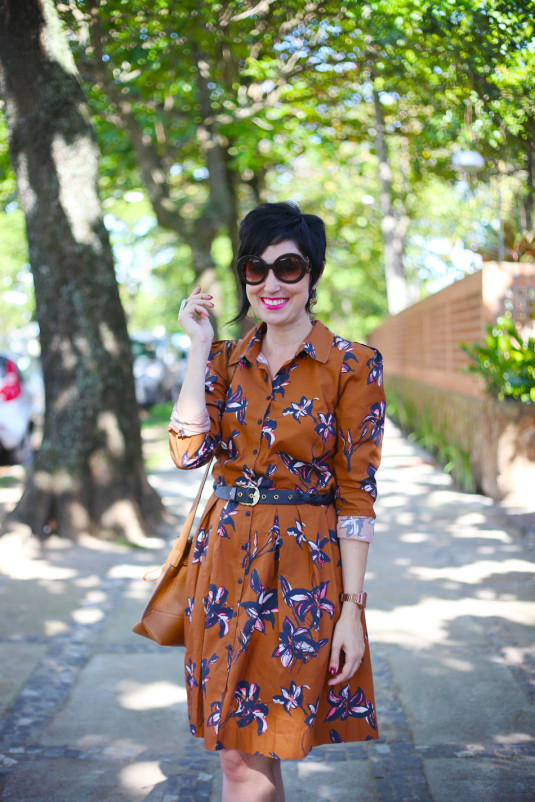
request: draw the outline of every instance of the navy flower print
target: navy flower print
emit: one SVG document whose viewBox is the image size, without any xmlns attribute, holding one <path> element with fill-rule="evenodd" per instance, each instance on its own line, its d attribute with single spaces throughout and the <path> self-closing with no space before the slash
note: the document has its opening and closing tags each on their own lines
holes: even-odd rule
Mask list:
<svg viewBox="0 0 535 802">
<path fill-rule="evenodd" d="M 208 596 L 204 599 L 205 621 L 205 628 L 207 629 L 212 626 L 219 624 L 219 637 L 221 638 L 229 632 L 229 621 L 237 615 L 232 608 L 224 606 L 228 595 L 228 591 L 224 586 L 217 587 L 211 583 Z"/>
<path fill-rule="evenodd" d="M 303 588 L 292 589 L 289 582 L 285 578 L 281 576 L 280 581 L 284 599 L 287 605 L 292 607 L 296 616 L 300 621 L 305 622 L 308 615 L 311 615 L 312 625 L 315 631 L 319 631 L 321 617 L 324 612 L 332 619 L 334 615 L 335 609 L 333 602 L 327 597 L 329 582 L 322 582 L 310 590 Z"/>
<path fill-rule="evenodd" d="M 217 532 L 217 536 L 229 539 L 228 526 L 235 530 L 235 526 L 233 518 L 238 514 L 237 505 L 232 502 L 228 502 L 223 508 L 219 521 Z"/>
<path fill-rule="evenodd" d="M 186 679 L 186 683 L 190 688 L 197 687 L 198 683 L 195 677 L 196 664 L 190 659 L 188 663 L 185 665 Z"/>
<path fill-rule="evenodd" d="M 257 734 L 261 736 L 267 729 L 267 724 L 266 717 L 268 713 L 268 709 L 267 705 L 259 702 L 260 687 L 255 683 L 249 683 L 246 681 L 242 681 L 237 684 L 233 697 L 237 704 L 236 710 L 230 714 L 231 718 L 237 718 L 238 727 L 245 727 L 255 722 L 257 725 Z"/>
<path fill-rule="evenodd" d="M 188 605 L 185 610 L 185 615 L 189 622 L 190 623 L 191 623 L 193 611 L 194 610 L 195 598 L 193 597 L 188 597 L 187 601 Z"/>
<path fill-rule="evenodd" d="M 267 590 L 262 584 L 256 570 L 252 570 L 250 584 L 252 589 L 257 595 L 257 601 L 243 602 L 242 606 L 249 616 L 249 620 L 246 624 L 244 630 L 247 633 L 255 629 L 262 633 L 265 632 L 265 623 L 269 622 L 273 628 L 275 624 L 274 613 L 278 612 L 277 599 L 277 589 Z"/>
<path fill-rule="evenodd" d="M 331 743 L 342 743 L 343 741 L 341 737 L 337 731 L 334 728 L 329 731 L 329 736 Z"/>
<path fill-rule="evenodd" d="M 226 451 L 228 456 L 224 461 L 224 464 L 227 465 L 239 458 L 238 457 L 238 450 L 235 441 L 239 434 L 239 430 L 233 430 L 227 441 L 221 440 L 220 447 L 222 450 Z"/>
<path fill-rule="evenodd" d="M 326 562 L 330 562 L 330 558 L 327 553 L 323 550 L 325 546 L 329 541 L 329 536 L 320 540 L 320 535 L 318 534 L 315 541 L 309 540 L 306 541 L 309 547 L 312 560 L 320 566 L 323 567 Z"/>
<path fill-rule="evenodd" d="M 351 352 L 347 352 L 344 356 L 341 373 L 347 373 L 355 371 L 355 366 L 358 364 L 358 360 L 356 356 Z M 355 365 L 352 365 L 353 361 Z"/>
<path fill-rule="evenodd" d="M 277 426 L 276 421 L 272 420 L 265 420 L 262 427 L 261 433 L 261 437 L 265 438 L 271 447 L 275 443 L 275 430 Z"/>
<path fill-rule="evenodd" d="M 319 423 L 316 425 L 315 430 L 321 437 L 324 442 L 335 436 L 335 419 L 333 413 L 319 413 Z"/>
<path fill-rule="evenodd" d="M 361 481 L 359 488 L 370 494 L 370 495 L 374 500 L 377 496 L 377 486 L 375 477 L 376 469 L 373 465 L 369 464 L 367 470 L 367 477 Z"/>
<path fill-rule="evenodd" d="M 293 366 L 288 369 L 281 369 L 274 378 L 272 382 L 272 394 L 280 394 L 283 398 L 285 393 L 284 388 L 289 385 L 290 381 L 290 371 L 293 370 L 297 366 Z"/>
<path fill-rule="evenodd" d="M 206 725 L 209 727 L 214 727 L 217 734 L 221 720 L 221 708 L 222 704 L 221 701 L 215 701 L 210 704 L 210 708 L 211 712 L 207 720 Z"/>
<path fill-rule="evenodd" d="M 205 557 L 208 544 L 209 537 L 212 526 L 210 526 L 206 532 L 203 528 L 199 529 L 195 542 L 194 551 L 192 561 L 194 563 L 198 562 L 202 562 L 203 557 Z"/>
<path fill-rule="evenodd" d="M 294 681 L 291 681 L 289 689 L 281 687 L 281 693 L 272 697 L 274 702 L 282 705 L 287 713 L 291 714 L 291 710 L 299 708 L 303 709 L 304 689 L 310 687 L 307 685 L 298 686 Z"/>
<path fill-rule="evenodd" d="M 379 386 L 382 384 L 383 372 L 383 362 L 382 355 L 378 351 L 374 351 L 374 356 L 369 359 L 366 364 L 369 370 L 367 381 L 368 385 L 376 381 Z"/>
<path fill-rule="evenodd" d="M 343 446 L 343 453 L 346 458 L 347 462 L 347 469 L 349 473 L 351 466 L 351 459 L 354 452 L 357 448 L 358 444 L 353 442 L 351 431 L 348 429 L 345 437 L 342 429 L 340 429 L 340 436 L 342 440 Z"/>
<path fill-rule="evenodd" d="M 225 406 L 225 412 L 233 412 L 236 416 L 237 422 L 243 425 L 245 419 L 245 413 L 248 403 L 246 398 L 244 397 L 242 387 L 239 385 L 235 391 L 227 395 Z"/>
<path fill-rule="evenodd" d="M 372 405 L 369 414 L 365 416 L 360 426 L 362 430 L 358 443 L 371 441 L 378 445 L 381 439 L 384 426 L 385 408 L 385 402 L 383 401 Z"/>
<path fill-rule="evenodd" d="M 210 666 L 217 662 L 219 658 L 218 654 L 214 654 L 208 659 L 203 657 L 201 664 L 201 682 L 204 694 L 206 695 L 206 684 L 209 680 Z"/>
<path fill-rule="evenodd" d="M 290 619 L 286 616 L 283 626 L 283 631 L 279 633 L 279 647 L 273 652 L 273 656 L 280 657 L 282 665 L 286 668 L 290 667 L 298 660 L 304 663 L 318 655 L 320 649 L 328 642 L 327 638 L 315 642 L 312 636 L 311 630 L 305 627 L 294 627 Z"/>
<path fill-rule="evenodd" d="M 314 725 L 317 716 L 320 699 L 319 695 L 315 703 L 316 704 L 307 703 L 308 714 L 304 722 L 306 726 L 311 727 Z"/>
<path fill-rule="evenodd" d="M 314 401 L 320 400 L 317 398 L 307 399 L 304 395 L 299 402 L 292 402 L 290 406 L 282 411 L 284 416 L 291 415 L 298 423 L 302 417 L 308 416 L 312 416 L 312 409 Z"/>
<path fill-rule="evenodd" d="M 359 718 L 366 718 L 371 727 L 375 729 L 375 716 L 373 705 L 367 701 L 361 688 L 359 687 L 355 694 L 351 694 L 349 683 L 347 683 L 341 687 L 339 694 L 337 694 L 333 686 L 329 691 L 327 697 L 330 707 L 329 711 L 324 721 L 331 721 L 338 718 L 345 721 L 348 717 Z"/>
</svg>

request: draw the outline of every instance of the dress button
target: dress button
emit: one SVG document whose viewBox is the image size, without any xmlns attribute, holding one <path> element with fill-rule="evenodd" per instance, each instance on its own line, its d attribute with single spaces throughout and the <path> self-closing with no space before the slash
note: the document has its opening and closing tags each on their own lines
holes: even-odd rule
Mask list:
<svg viewBox="0 0 535 802">
<path fill-rule="evenodd" d="M 246 516 L 250 516 L 251 512 L 250 514 L 250 511 L 246 511 L 245 514 Z"/>
<path fill-rule="evenodd" d="M 238 584 L 242 584 L 242 579 L 240 578 L 238 578 L 237 582 Z"/>
<path fill-rule="evenodd" d="M 258 425 L 261 425 L 262 424 L 262 420 L 260 418 L 257 422 Z"/>
<path fill-rule="evenodd" d="M 253 449 L 253 454 L 257 455 L 256 454 L 258 453 L 258 449 Z"/>
<path fill-rule="evenodd" d="M 266 395 L 266 400 L 269 401 L 271 400 L 271 396 L 269 394 L 267 397 Z"/>
</svg>

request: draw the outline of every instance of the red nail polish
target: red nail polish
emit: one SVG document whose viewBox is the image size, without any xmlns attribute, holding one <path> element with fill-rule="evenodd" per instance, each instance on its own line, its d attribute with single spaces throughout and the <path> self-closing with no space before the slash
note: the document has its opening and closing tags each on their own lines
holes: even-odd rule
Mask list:
<svg viewBox="0 0 535 802">
<path fill-rule="evenodd" d="M 332 676 L 333 675 L 337 673 L 337 669 L 338 668 L 330 666 L 329 672 Z"/>
</svg>

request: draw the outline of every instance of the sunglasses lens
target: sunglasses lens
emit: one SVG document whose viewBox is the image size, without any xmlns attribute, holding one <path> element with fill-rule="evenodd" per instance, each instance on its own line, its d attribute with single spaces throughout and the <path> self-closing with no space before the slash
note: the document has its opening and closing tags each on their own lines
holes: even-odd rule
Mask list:
<svg viewBox="0 0 535 802">
<path fill-rule="evenodd" d="M 299 281 L 304 275 L 306 268 L 306 262 L 298 255 L 294 255 L 290 254 L 277 259 L 275 265 L 275 270 L 279 280 L 288 283 L 293 283 Z"/>
<path fill-rule="evenodd" d="M 249 257 L 242 261 L 240 266 L 242 274 L 246 282 L 252 284 L 260 283 L 265 278 L 266 272 L 263 261 L 256 257 Z"/>
</svg>

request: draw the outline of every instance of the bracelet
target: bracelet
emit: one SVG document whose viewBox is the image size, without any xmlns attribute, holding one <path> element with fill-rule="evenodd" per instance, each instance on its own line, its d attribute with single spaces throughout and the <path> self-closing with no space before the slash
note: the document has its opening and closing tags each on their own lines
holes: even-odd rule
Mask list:
<svg viewBox="0 0 535 802">
<path fill-rule="evenodd" d="M 342 593 L 340 597 L 341 602 L 349 601 L 354 603 L 362 610 L 366 607 L 367 599 L 367 593 L 362 591 L 361 592 L 352 594 Z"/>
</svg>

